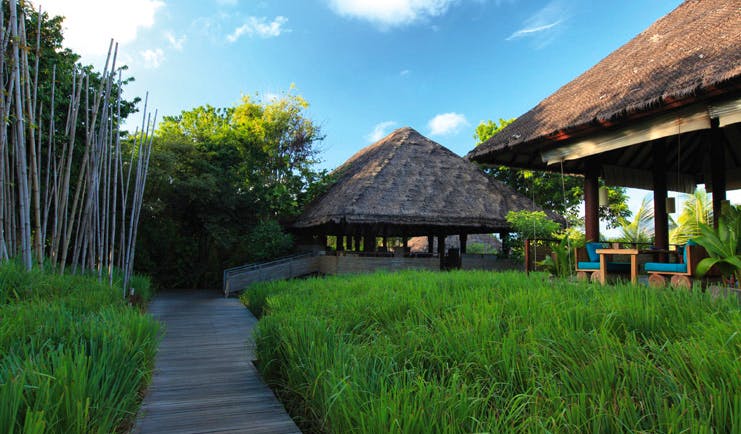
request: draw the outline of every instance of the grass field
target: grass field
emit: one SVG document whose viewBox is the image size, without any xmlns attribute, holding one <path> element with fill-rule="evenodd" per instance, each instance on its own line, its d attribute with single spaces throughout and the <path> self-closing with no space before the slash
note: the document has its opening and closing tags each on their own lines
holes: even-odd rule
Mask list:
<svg viewBox="0 0 741 434">
<path fill-rule="evenodd" d="M 99 284 L 95 278 L 76 276 L 59 276 L 35 270 L 27 274 L 16 262 L 0 266 L 0 433 L 112 433 L 126 428 L 139 405 L 139 393 L 149 377 L 156 349 L 157 324 L 152 318 L 125 304 L 118 289 Z M 133 284 L 142 296 L 149 294 L 149 281 L 138 276 Z"/>
<path fill-rule="evenodd" d="M 257 331 L 257 351 L 262 372 L 306 429 L 316 432 L 348 433 L 564 432 L 568 433 L 663 432 L 741 432 L 741 314 L 737 301 L 714 300 L 704 294 L 650 289 L 645 287 L 588 285 L 517 273 L 453 272 L 407 272 L 266 283 L 251 287 L 241 298 L 261 318 Z"/>
</svg>

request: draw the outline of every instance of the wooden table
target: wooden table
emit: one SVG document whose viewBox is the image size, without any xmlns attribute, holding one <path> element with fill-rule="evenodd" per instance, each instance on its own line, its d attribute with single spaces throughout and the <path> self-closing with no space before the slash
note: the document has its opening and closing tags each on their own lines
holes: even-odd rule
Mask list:
<svg viewBox="0 0 741 434">
<path fill-rule="evenodd" d="M 607 255 L 630 255 L 630 265 L 631 283 L 637 283 L 638 268 L 637 263 L 637 257 L 639 253 L 639 249 L 632 249 L 608 248 L 606 249 L 596 249 L 596 253 L 600 255 L 600 282 L 603 286 L 606 282 L 607 266 Z"/>
</svg>

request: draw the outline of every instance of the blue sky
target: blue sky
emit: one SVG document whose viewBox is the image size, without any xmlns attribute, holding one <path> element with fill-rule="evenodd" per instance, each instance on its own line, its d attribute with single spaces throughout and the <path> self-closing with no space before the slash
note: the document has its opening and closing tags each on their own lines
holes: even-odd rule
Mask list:
<svg viewBox="0 0 741 434">
<path fill-rule="evenodd" d="M 517 117 L 676 7 L 680 0 L 585 1 L 581 0 L 526 1 L 518 0 L 232 0 L 40 0 L 43 9 L 69 17 L 65 34 L 70 47 L 83 55 L 83 60 L 101 69 L 110 37 L 120 42 L 120 55 L 137 81 L 127 88 L 128 96 L 150 93 L 151 105 L 168 116 L 201 105 L 232 106 L 244 95 L 260 95 L 263 99 L 288 91 L 301 95 L 310 103 L 309 116 L 321 125 L 326 138 L 321 145 L 322 166 L 331 170 L 368 144 L 398 127 L 410 126 L 462 156 L 474 147 L 473 130 L 482 120 Z M 646 192 L 631 190 L 631 209 L 635 210 Z"/>
</svg>

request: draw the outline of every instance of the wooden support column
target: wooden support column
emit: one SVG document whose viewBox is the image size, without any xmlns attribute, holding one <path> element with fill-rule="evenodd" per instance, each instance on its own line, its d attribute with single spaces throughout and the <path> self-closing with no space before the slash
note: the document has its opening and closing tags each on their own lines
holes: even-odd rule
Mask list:
<svg viewBox="0 0 741 434">
<path fill-rule="evenodd" d="M 726 198 L 725 154 L 725 141 L 722 131 L 718 126 L 718 119 L 711 119 L 711 132 L 710 136 L 711 142 L 710 146 L 711 164 L 711 178 L 714 224 L 715 228 L 718 228 L 719 217 L 722 215 L 722 205 Z"/>
<path fill-rule="evenodd" d="M 342 234 L 338 234 L 337 236 L 336 234 L 336 249 L 339 253 L 339 251 L 344 251 L 344 245 L 343 240 L 344 242 L 344 237 Z"/>
<path fill-rule="evenodd" d="M 363 236 L 363 252 L 370 252 L 374 251 L 375 243 L 375 237 L 372 233 L 371 228 L 365 228 Z"/>
<path fill-rule="evenodd" d="M 344 242 L 347 250 L 351 250 L 352 248 L 352 238 L 350 235 L 346 235 L 344 238 Z"/>
<path fill-rule="evenodd" d="M 408 237 L 404 236 L 403 238 L 402 236 L 402 242 L 404 249 L 407 249 L 408 247 Z"/>
<path fill-rule="evenodd" d="M 357 252 L 358 251 L 360 250 L 360 240 L 358 236 L 356 235 L 355 234 L 352 238 L 352 250 Z"/>
<path fill-rule="evenodd" d="M 467 238 L 467 234 L 462 232 L 459 236 L 460 252 L 461 254 L 465 254 L 466 252 Z"/>
<path fill-rule="evenodd" d="M 388 247 L 388 240 L 387 236 L 384 235 L 382 239 L 382 245 L 384 249 L 387 249 Z"/>
<path fill-rule="evenodd" d="M 599 167 L 592 162 L 588 162 L 584 177 L 585 220 L 585 241 L 599 241 L 600 236 L 599 231 Z"/>
<path fill-rule="evenodd" d="M 433 253 L 434 251 L 434 236 L 430 235 L 426 238 L 428 238 L 428 253 Z"/>
<path fill-rule="evenodd" d="M 655 239 L 654 243 L 657 248 L 662 249 L 668 249 L 668 216 L 666 207 L 667 191 L 666 166 L 666 142 L 663 140 L 655 140 L 653 144 L 653 176 L 654 198 L 654 217 L 655 229 L 654 233 Z M 660 261 L 665 261 L 666 259 L 660 255 Z"/>
<path fill-rule="evenodd" d="M 443 234 L 438 236 L 438 253 L 440 261 L 440 269 L 443 270 L 446 268 L 445 265 L 445 234 Z"/>
</svg>

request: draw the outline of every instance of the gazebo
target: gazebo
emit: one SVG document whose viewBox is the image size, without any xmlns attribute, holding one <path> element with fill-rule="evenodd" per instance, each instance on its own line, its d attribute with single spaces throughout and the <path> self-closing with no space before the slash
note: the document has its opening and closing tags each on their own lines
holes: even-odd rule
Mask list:
<svg viewBox="0 0 741 434">
<path fill-rule="evenodd" d="M 727 190 L 741 188 L 741 13 L 738 2 L 719 0 L 688 0 L 577 78 L 567 84 L 468 154 L 467 158 L 478 163 L 579 174 L 584 177 L 586 239 L 599 240 L 598 201 L 599 178 L 609 185 L 649 189 L 654 191 L 655 243 L 661 249 L 668 248 L 668 230 L 667 201 L 668 191 L 691 193 L 702 182 L 712 194 L 714 213 L 718 215 Z"/>
<path fill-rule="evenodd" d="M 293 224 L 293 230 L 299 233 L 322 236 L 333 235 L 337 237 L 337 250 L 362 250 L 366 252 L 376 251 L 377 238 L 383 238 L 383 251 L 388 237 L 401 237 L 405 248 L 409 238 L 416 236 L 438 237 L 438 251 L 442 265 L 445 248 L 445 236 L 456 234 L 460 236 L 461 253 L 465 253 L 466 235 L 474 233 L 508 233 L 511 229 L 505 217 L 510 210 L 536 210 L 531 201 L 504 184 L 485 175 L 477 166 L 408 127 L 399 129 L 377 142 L 359 151 L 331 174 L 336 178 L 327 192 L 308 205 L 303 213 Z"/>
</svg>

